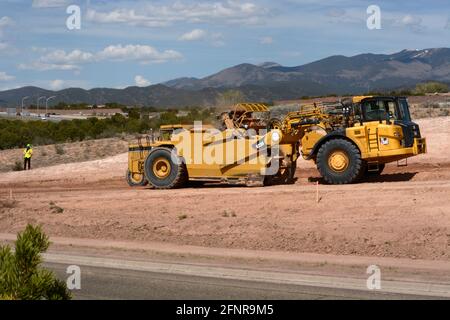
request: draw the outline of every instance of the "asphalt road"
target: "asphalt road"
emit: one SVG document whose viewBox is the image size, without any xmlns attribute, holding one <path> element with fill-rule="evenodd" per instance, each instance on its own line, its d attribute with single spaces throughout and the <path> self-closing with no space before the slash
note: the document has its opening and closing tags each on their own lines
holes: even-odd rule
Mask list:
<svg viewBox="0 0 450 320">
<path fill-rule="evenodd" d="M 86 266 L 81 266 L 81 289 L 72 291 L 75 299 L 159 299 L 179 299 L 183 300 L 194 299 L 204 300 L 209 299 L 222 299 L 226 300 L 245 299 L 347 299 L 431 299 L 428 297 L 400 294 L 383 293 L 371 291 L 340 289 L 309 286 L 279 284 L 263 282 L 224 279 L 216 278 L 142 271 Z M 57 263 L 45 263 L 44 266 L 54 271 L 60 279 L 65 280 L 69 275 L 65 273 L 68 265 Z"/>
</svg>

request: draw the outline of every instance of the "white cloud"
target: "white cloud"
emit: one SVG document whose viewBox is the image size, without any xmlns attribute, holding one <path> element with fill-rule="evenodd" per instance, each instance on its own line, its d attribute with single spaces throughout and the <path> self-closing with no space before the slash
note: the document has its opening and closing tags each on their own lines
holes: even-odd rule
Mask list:
<svg viewBox="0 0 450 320">
<path fill-rule="evenodd" d="M 208 41 L 212 46 L 217 47 L 221 47 L 225 45 L 224 38 L 222 34 L 220 33 L 208 33 L 208 32 L 201 29 L 195 29 L 191 31 L 184 34 L 177 39 L 180 41 Z"/>
<path fill-rule="evenodd" d="M 33 62 L 29 64 L 25 64 L 23 63 L 18 65 L 18 68 L 22 70 L 30 70 L 41 71 L 60 70 L 65 71 L 76 70 L 80 69 L 80 67 L 76 65 L 68 64 L 61 64 L 45 63 L 41 61 L 33 61 Z"/>
<path fill-rule="evenodd" d="M 112 45 L 105 48 L 100 52 L 96 54 L 97 59 L 102 60 L 116 60 L 120 61 L 131 60 L 135 60 L 139 61 L 143 63 L 160 63 L 165 62 L 171 60 L 178 60 L 182 58 L 181 53 L 173 50 L 166 50 L 161 52 L 150 46 L 146 45 Z"/>
<path fill-rule="evenodd" d="M 128 24 L 134 26 L 157 27 L 161 27 L 166 26 L 170 24 L 170 22 L 160 18 L 138 14 L 137 15 L 135 9 L 119 9 L 109 12 L 100 12 L 90 9 L 87 11 L 86 18 L 87 20 L 99 23 L 123 23 Z"/>
<path fill-rule="evenodd" d="M 260 39 L 260 43 L 264 45 L 269 45 L 273 43 L 273 38 L 269 36 L 265 37 L 264 37 Z"/>
<path fill-rule="evenodd" d="M 50 81 L 50 82 L 49 86 L 51 90 L 59 90 L 63 89 L 65 85 L 65 82 L 66 81 L 57 79 L 57 80 Z"/>
<path fill-rule="evenodd" d="M 14 21 L 9 17 L 7 16 L 2 16 L 4 17 L 0 18 L 0 28 L 4 28 L 5 27 L 10 26 L 12 25 Z"/>
<path fill-rule="evenodd" d="M 404 25 L 409 26 L 420 25 L 422 22 L 422 18 L 415 16 L 410 15 L 406 15 L 401 19 L 401 23 Z"/>
<path fill-rule="evenodd" d="M 5 16 L 4 16 L 0 18 L 0 37 L 2 37 L 4 32 L 4 29 L 14 24 L 14 20 L 9 17 Z"/>
<path fill-rule="evenodd" d="M 195 29 L 182 35 L 179 39 L 181 41 L 193 41 L 200 40 L 204 39 L 207 35 L 207 32 L 201 29 Z"/>
<path fill-rule="evenodd" d="M 36 81 L 32 84 L 39 87 L 48 88 L 46 89 L 57 91 L 68 88 L 85 88 L 85 89 L 89 87 L 87 82 L 84 80 L 70 80 L 54 79 L 56 80 L 46 81 Z"/>
<path fill-rule="evenodd" d="M 56 64 L 67 64 L 67 65 L 84 63 L 93 61 L 95 57 L 94 54 L 88 52 L 84 52 L 80 50 L 74 50 L 71 52 L 67 53 L 63 50 L 55 50 L 41 57 L 41 61 Z"/>
<path fill-rule="evenodd" d="M 415 32 L 419 32 L 423 31 L 426 27 L 422 24 L 422 20 L 423 21 L 421 17 L 408 14 L 408 15 L 403 16 L 397 24 L 408 28 L 412 31 Z"/>
<path fill-rule="evenodd" d="M 10 81 L 15 79 L 15 77 L 13 76 L 8 75 L 6 72 L 0 72 L 0 81 Z"/>
<path fill-rule="evenodd" d="M 143 87 L 145 87 L 151 85 L 151 82 L 140 75 L 136 75 L 134 81 L 135 79 L 135 82 L 136 86 Z"/>
<path fill-rule="evenodd" d="M 32 5 L 32 7 L 39 8 L 46 8 L 61 7 L 69 4 L 68 0 L 33 0 Z"/>
<path fill-rule="evenodd" d="M 219 2 L 201 1 L 199 2 L 185 3 L 178 1 L 170 5 L 156 5 L 150 4 L 138 8 L 126 9 L 117 9 L 107 12 L 100 12 L 93 9 L 89 9 L 86 16 L 88 20 L 98 23 L 120 23 L 134 26 L 159 27 L 170 25 L 179 22 L 185 22 L 194 23 L 205 22 L 243 24 L 255 24 L 265 21 L 264 17 L 268 15 L 270 11 L 266 8 L 255 4 L 251 2 L 244 2 L 236 0 L 228 0 Z"/>
<path fill-rule="evenodd" d="M 159 51 L 151 46 L 145 45 L 124 45 L 110 45 L 99 52 L 94 53 L 77 50 L 69 52 L 62 50 L 54 50 L 52 51 L 40 48 L 40 51 L 47 53 L 29 64 L 20 64 L 18 69 L 29 69 L 41 71 L 54 70 L 80 70 L 80 65 L 100 61 L 126 61 L 133 60 L 142 63 L 161 63 L 173 60 L 178 60 L 182 58 L 182 54 L 176 51 L 172 50 Z"/>
</svg>

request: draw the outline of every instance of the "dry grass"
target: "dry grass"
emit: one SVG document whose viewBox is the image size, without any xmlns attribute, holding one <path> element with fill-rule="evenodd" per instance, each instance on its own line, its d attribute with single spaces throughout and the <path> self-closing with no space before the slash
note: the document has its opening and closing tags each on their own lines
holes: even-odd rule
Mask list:
<svg viewBox="0 0 450 320">
<path fill-rule="evenodd" d="M 52 212 L 53 213 L 60 214 L 64 212 L 64 208 L 61 207 L 57 205 L 52 201 L 49 203 L 50 209 Z"/>
<path fill-rule="evenodd" d="M 11 209 L 16 207 L 18 203 L 16 200 L 12 199 L 0 199 L 0 208 L 2 208 Z"/>
</svg>

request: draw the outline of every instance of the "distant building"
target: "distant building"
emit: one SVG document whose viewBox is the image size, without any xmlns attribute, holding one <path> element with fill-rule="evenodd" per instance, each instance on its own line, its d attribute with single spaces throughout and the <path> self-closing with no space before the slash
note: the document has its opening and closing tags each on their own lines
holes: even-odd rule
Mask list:
<svg viewBox="0 0 450 320">
<path fill-rule="evenodd" d="M 189 111 L 180 111 L 175 115 L 180 118 L 181 117 L 186 117 L 189 113 Z"/>
</svg>

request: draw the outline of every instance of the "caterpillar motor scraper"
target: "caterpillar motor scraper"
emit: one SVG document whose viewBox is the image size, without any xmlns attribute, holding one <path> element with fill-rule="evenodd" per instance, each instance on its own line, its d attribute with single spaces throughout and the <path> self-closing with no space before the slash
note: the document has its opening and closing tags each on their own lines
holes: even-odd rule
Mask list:
<svg viewBox="0 0 450 320">
<path fill-rule="evenodd" d="M 426 152 L 426 140 L 421 136 L 419 126 L 411 120 L 407 98 L 401 97 L 358 96 L 333 103 L 318 103 L 302 106 L 299 111 L 290 112 L 282 119 L 274 118 L 270 120 L 270 112 L 266 105 L 258 104 L 238 104 L 231 111 L 220 114 L 222 126 L 220 130 L 211 127 L 190 125 L 161 126 L 161 138 L 156 141 L 142 140 L 129 146 L 129 167 L 127 173 L 127 180 L 130 185 L 144 185 L 148 183 L 156 189 L 180 187 L 189 181 L 214 181 L 232 183 L 244 183 L 248 185 L 265 185 L 277 183 L 289 183 L 293 181 L 297 160 L 301 155 L 304 159 L 314 161 L 325 181 L 331 184 L 345 184 L 355 182 L 366 174 L 380 174 L 386 163 L 402 160 Z"/>
</svg>

